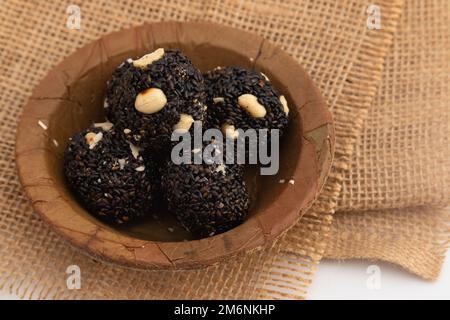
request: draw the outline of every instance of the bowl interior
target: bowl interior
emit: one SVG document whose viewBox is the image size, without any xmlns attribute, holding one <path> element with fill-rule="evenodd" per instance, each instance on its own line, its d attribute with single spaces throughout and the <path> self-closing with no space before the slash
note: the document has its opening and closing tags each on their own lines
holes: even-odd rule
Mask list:
<svg viewBox="0 0 450 320">
<path fill-rule="evenodd" d="M 56 151 L 47 155 L 47 164 L 49 169 L 74 211 L 98 223 L 140 239 L 158 241 L 169 241 L 173 242 L 193 239 L 192 235 L 177 224 L 176 219 L 163 206 L 157 207 L 158 219 L 151 216 L 133 223 L 123 226 L 106 225 L 85 211 L 69 190 L 63 175 L 63 154 L 70 136 L 88 127 L 94 122 L 104 122 L 104 114 L 103 101 L 105 93 L 106 82 L 110 77 L 114 69 L 123 61 L 128 58 L 135 58 L 146 53 L 131 50 L 120 55 L 110 57 L 102 63 L 93 67 L 70 86 L 70 100 L 77 103 L 68 104 L 63 100 L 60 105 L 51 116 L 50 122 L 59 124 L 50 128 L 50 135 L 52 139 L 48 139 L 48 148 L 53 148 L 52 143 L 53 139 L 58 141 L 60 145 Z M 287 181 L 293 176 L 293 172 L 297 164 L 301 148 L 301 119 L 298 115 L 297 111 L 294 107 L 290 115 L 290 120 L 288 129 L 281 140 L 280 153 L 280 167 L 278 173 L 272 176 L 261 176 L 257 167 L 249 167 L 246 171 L 246 180 L 251 196 L 251 204 L 250 216 L 254 215 L 270 206 L 277 198 L 282 189 L 289 187 L 287 183 L 282 184 L 278 181 L 283 178 Z M 181 43 L 161 43 L 157 46 L 168 48 L 179 47 L 203 73 L 217 66 L 226 66 L 235 65 L 247 68 L 255 68 L 249 58 L 240 54 L 223 48 L 212 46 L 192 48 Z M 269 70 L 264 70 L 276 88 L 279 81 Z M 285 94 L 289 102 L 289 93 L 281 90 L 281 94 Z"/>
</svg>

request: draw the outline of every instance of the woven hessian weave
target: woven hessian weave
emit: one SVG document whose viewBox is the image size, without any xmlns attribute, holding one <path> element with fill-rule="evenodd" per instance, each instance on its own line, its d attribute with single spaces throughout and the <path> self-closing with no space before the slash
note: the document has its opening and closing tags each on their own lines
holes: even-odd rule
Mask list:
<svg viewBox="0 0 450 320">
<path fill-rule="evenodd" d="M 398 231 L 388 227 L 389 223 L 415 235 L 427 231 L 429 236 L 408 244 L 399 242 L 391 252 L 375 250 L 368 258 L 378 258 L 398 263 L 426 278 L 432 278 L 439 270 L 439 260 L 446 242 L 443 218 L 438 211 L 427 208 L 402 210 L 393 208 L 444 203 L 448 190 L 448 154 L 440 153 L 429 165 L 423 157 L 419 163 L 410 160 L 411 154 L 404 153 L 406 147 L 413 143 L 421 147 L 410 152 L 431 152 L 440 142 L 430 138 L 445 139 L 432 130 L 443 117 L 429 115 L 439 108 L 444 113 L 445 101 L 448 97 L 448 87 L 437 87 L 421 79 L 420 72 L 427 72 L 426 79 L 437 72 L 442 78 L 447 70 L 443 55 L 448 53 L 448 18 L 444 13 L 446 0 L 433 2 L 433 7 L 418 1 L 409 1 L 405 9 L 402 0 L 377 0 L 381 10 L 381 29 L 368 29 L 367 24 L 369 1 L 359 0 L 327 1 L 159 1 L 144 2 L 126 1 L 77 1 L 81 9 L 81 30 L 66 29 L 67 4 L 59 1 L 13 1 L 4 2 L 0 8 L 1 107 L 0 204 L 0 287 L 25 298 L 148 298 L 224 298 L 256 299 L 261 298 L 304 298 L 316 267 L 328 247 L 327 254 L 336 257 L 362 257 L 361 250 L 368 243 L 377 248 L 383 244 L 372 240 L 384 236 L 384 244 L 393 247 L 386 234 Z M 256 33 L 281 46 L 304 66 L 323 93 L 333 114 L 337 136 L 335 161 L 331 174 L 320 197 L 306 215 L 272 246 L 205 270 L 185 271 L 145 272 L 120 268 L 95 261 L 75 250 L 49 229 L 33 211 L 20 186 L 14 166 L 14 143 L 15 129 L 21 110 L 33 88 L 51 67 L 77 48 L 107 33 L 144 22 L 167 20 L 196 20 L 200 19 L 220 23 Z M 79 265 L 82 276 L 82 289 L 67 290 L 65 269 L 70 265 Z M 429 263 L 419 267 L 396 252 L 406 249 L 413 254 L 420 249 Z M 418 192 L 423 185 L 427 188 L 420 201 L 402 198 L 403 193 Z M 408 180 L 399 181 L 383 175 L 399 165 L 396 161 L 403 161 L 397 172 L 402 180 L 409 172 Z M 402 26 L 391 47 L 396 26 L 403 9 Z M 342 211 L 353 210 L 351 214 L 339 214 L 333 225 L 333 216 L 338 204 Z M 361 134 L 369 110 L 369 121 L 353 155 L 355 142 Z M 381 208 L 391 211 L 363 213 L 355 211 Z M 412 33 L 410 23 L 428 30 Z M 423 60 L 415 60 L 415 50 L 422 50 Z M 429 174 L 422 179 L 414 174 L 418 169 Z M 398 121 L 397 130 L 383 120 Z M 438 78 L 434 84 L 448 84 L 448 79 Z M 394 132 L 401 132 L 404 140 L 394 139 Z M 377 162 L 380 149 L 385 161 Z M 397 159 L 393 152 L 399 152 L 403 158 Z M 406 121 L 402 116 L 407 113 L 412 117 Z M 436 59 L 439 55 L 441 64 L 433 64 Z M 374 101 L 380 81 L 382 86 Z M 421 46 L 422 41 L 431 41 L 425 46 Z M 431 181 L 434 176 L 444 180 Z M 429 48 L 436 44 L 436 52 Z M 411 90 L 417 95 L 407 96 Z"/>
<path fill-rule="evenodd" d="M 419 0 L 407 2 L 394 38 L 393 47 L 386 60 L 379 92 L 373 102 L 362 134 L 358 139 L 350 168 L 344 179 L 343 190 L 338 203 L 338 212 L 334 217 L 329 244 L 326 254 L 328 258 L 343 259 L 359 258 L 368 259 L 379 259 L 395 263 L 425 279 L 437 279 L 450 242 L 450 208 L 441 208 L 450 205 L 450 29 L 450 1 L 443 0 L 426 3 Z"/>
</svg>

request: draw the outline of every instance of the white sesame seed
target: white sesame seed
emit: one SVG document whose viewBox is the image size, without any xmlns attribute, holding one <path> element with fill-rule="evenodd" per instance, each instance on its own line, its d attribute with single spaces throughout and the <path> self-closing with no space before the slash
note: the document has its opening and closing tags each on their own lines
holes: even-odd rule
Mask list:
<svg viewBox="0 0 450 320">
<path fill-rule="evenodd" d="M 222 164 L 220 164 L 215 170 L 215 172 L 222 172 L 223 175 L 226 175 L 226 169 L 224 165 Z"/>
<path fill-rule="evenodd" d="M 289 182 L 289 184 L 294 185 L 295 183 L 296 182 L 292 179 L 290 179 Z"/>
<path fill-rule="evenodd" d="M 119 159 L 118 161 L 120 168 L 120 170 L 123 170 L 126 164 L 126 159 Z"/>
<path fill-rule="evenodd" d="M 98 132 L 100 133 L 97 133 L 92 144 L 90 144 L 89 148 L 92 149 L 94 149 L 97 144 L 101 141 L 103 137 L 103 133 L 102 132 Z"/>
<path fill-rule="evenodd" d="M 137 159 L 139 155 L 140 151 L 140 148 L 136 146 L 131 143 L 129 143 L 131 151 L 132 154 L 135 159 Z"/>
<path fill-rule="evenodd" d="M 53 139 L 52 141 L 55 147 L 58 147 L 59 145 L 60 144 L 56 141 L 58 140 Z"/>
<path fill-rule="evenodd" d="M 145 166 L 140 166 L 134 169 L 137 170 L 135 171 L 141 172 L 145 170 Z"/>
<path fill-rule="evenodd" d="M 213 101 L 216 105 L 218 103 L 222 103 L 224 102 L 224 98 L 222 97 L 215 97 L 214 96 Z"/>
<path fill-rule="evenodd" d="M 127 128 L 122 131 L 126 134 L 132 133 L 131 132 L 131 130 Z"/>
<path fill-rule="evenodd" d="M 280 179 L 279 182 L 281 184 L 285 183 L 285 179 Z"/>
<path fill-rule="evenodd" d="M 170 227 L 169 226 L 168 231 L 172 233 L 173 231 L 174 233 L 174 228 Z"/>
<path fill-rule="evenodd" d="M 113 126 L 113 124 L 111 122 L 107 121 L 106 122 L 98 123 L 94 123 L 94 127 L 103 129 L 105 131 L 109 131 Z"/>
<path fill-rule="evenodd" d="M 47 130 L 48 128 L 48 127 L 43 121 L 39 120 L 38 123 L 38 124 L 43 130 Z"/>
</svg>

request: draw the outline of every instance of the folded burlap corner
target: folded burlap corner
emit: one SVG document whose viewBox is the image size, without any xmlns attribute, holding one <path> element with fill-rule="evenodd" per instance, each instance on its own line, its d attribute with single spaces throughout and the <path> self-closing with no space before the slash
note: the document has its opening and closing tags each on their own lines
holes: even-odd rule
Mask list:
<svg viewBox="0 0 450 320">
<path fill-rule="evenodd" d="M 438 275 L 450 243 L 450 208 L 441 208 L 450 205 L 450 27 L 450 2 L 446 0 L 435 1 L 425 4 L 419 0 L 412 0 L 407 2 L 394 38 L 393 47 L 386 60 L 379 91 L 369 111 L 364 130 L 357 142 L 350 168 L 345 177 L 336 215 L 332 224 L 330 240 L 326 254 L 328 258 L 347 259 L 352 258 L 379 259 L 395 263 L 425 279 L 435 279 Z"/>
<path fill-rule="evenodd" d="M 304 298 L 315 270 L 327 247 L 331 226 L 331 236 L 348 249 L 347 233 L 331 224 L 342 188 L 342 182 L 347 179 L 354 147 L 380 82 L 385 58 L 391 48 L 392 39 L 404 1 L 377 0 L 381 15 L 381 29 L 370 29 L 366 23 L 372 11 L 366 9 L 374 3 L 364 0 L 331 1 L 326 0 L 284 1 L 217 1 L 186 1 L 139 3 L 132 1 L 110 1 L 107 9 L 100 3 L 79 1 L 82 19 L 80 30 L 68 30 L 65 25 L 67 17 L 65 4 L 54 1 L 27 4 L 20 1 L 9 1 L 0 7 L 0 46 L 6 49 L 0 52 L 2 64 L 0 87 L 3 94 L 0 111 L 2 142 L 0 197 L 1 201 L 0 232 L 0 287 L 24 297 L 57 298 L 237 298 L 247 299 L 268 298 Z M 273 245 L 207 270 L 147 272 L 124 269 L 94 261 L 71 248 L 50 230 L 33 212 L 22 191 L 14 169 L 13 145 L 16 121 L 25 102 L 33 87 L 51 66 L 78 47 L 106 33 L 131 25 L 168 19 L 184 21 L 199 19 L 217 22 L 255 32 L 283 47 L 306 68 L 325 96 L 333 113 L 337 135 L 335 164 L 322 194 L 308 213 L 290 230 Z M 78 265 L 82 273 L 82 290 L 67 290 L 65 269 L 71 265 Z M 415 8 L 407 10 L 408 15 L 419 7 L 419 1 L 414 1 Z M 15 29 L 15 38 L 7 35 Z M 27 12 L 25 17 L 16 12 Z M 361 238 L 368 234 L 363 230 Z"/>
</svg>

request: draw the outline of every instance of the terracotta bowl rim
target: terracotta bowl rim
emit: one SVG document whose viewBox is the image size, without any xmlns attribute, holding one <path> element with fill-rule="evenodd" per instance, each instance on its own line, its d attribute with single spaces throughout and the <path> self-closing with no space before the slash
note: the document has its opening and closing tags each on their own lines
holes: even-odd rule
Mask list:
<svg viewBox="0 0 450 320">
<path fill-rule="evenodd" d="M 20 180 L 33 207 L 46 222 L 73 245 L 101 260 L 105 260 L 129 267 L 142 269 L 188 269 L 208 266 L 224 260 L 233 255 L 249 251 L 271 242 L 295 224 L 316 199 L 325 182 L 330 170 L 334 152 L 335 136 L 332 117 L 321 94 L 307 74 L 291 56 L 257 35 L 237 29 L 209 22 L 160 22 L 144 24 L 109 34 L 80 48 L 66 58 L 50 71 L 36 88 L 24 108 L 18 127 L 16 138 L 16 161 Z M 56 183 L 52 183 L 52 176 L 44 169 L 39 173 L 23 169 L 28 161 L 36 161 L 37 167 L 46 168 L 43 152 L 48 143 L 48 138 L 42 128 L 30 125 L 29 119 L 44 120 L 49 118 L 54 109 L 38 110 L 36 104 L 48 99 L 49 105 L 54 98 L 40 96 L 43 89 L 41 83 L 48 83 L 49 78 L 60 76 L 68 61 L 71 61 L 102 44 L 113 42 L 137 30 L 145 30 L 151 28 L 170 28 L 183 31 L 189 37 L 189 32 L 201 34 L 199 30 L 206 28 L 216 29 L 226 36 L 257 40 L 259 44 L 259 49 L 254 58 L 258 59 L 262 52 L 271 50 L 282 56 L 283 63 L 293 68 L 295 73 L 311 86 L 315 100 L 311 106 L 302 106 L 298 111 L 303 120 L 314 119 L 315 123 L 326 126 L 328 148 L 317 169 L 320 180 L 307 196 L 299 195 L 304 200 L 286 217 L 281 216 L 280 221 L 260 218 L 259 214 L 251 217 L 241 225 L 227 232 L 208 238 L 183 242 L 161 242 L 141 240 L 96 224 L 77 214 L 67 216 L 68 212 L 73 212 L 68 203 L 61 196 Z M 25 145 L 30 135 L 40 135 L 43 147 L 34 148 Z M 292 198 L 292 188 L 285 188 L 278 198 L 288 197 Z M 294 181 L 301 179 L 300 170 L 296 170 Z M 72 218 L 78 227 L 72 228 Z M 193 38 L 200 37 L 199 41 L 206 41 L 196 34 Z M 205 253 L 201 255 L 195 255 L 200 251 Z M 279 205 L 278 200 L 272 205 Z M 303 131 L 302 137 L 308 132 Z M 69 71 L 65 70 L 65 77 Z"/>
</svg>

